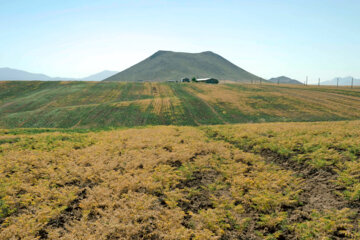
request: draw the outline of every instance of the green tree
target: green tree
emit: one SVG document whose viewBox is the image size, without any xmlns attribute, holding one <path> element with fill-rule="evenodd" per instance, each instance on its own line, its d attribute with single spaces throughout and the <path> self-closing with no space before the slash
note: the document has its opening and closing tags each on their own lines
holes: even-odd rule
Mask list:
<svg viewBox="0 0 360 240">
<path fill-rule="evenodd" d="M 196 82 L 196 77 L 194 77 L 190 80 L 193 82 Z"/>
</svg>

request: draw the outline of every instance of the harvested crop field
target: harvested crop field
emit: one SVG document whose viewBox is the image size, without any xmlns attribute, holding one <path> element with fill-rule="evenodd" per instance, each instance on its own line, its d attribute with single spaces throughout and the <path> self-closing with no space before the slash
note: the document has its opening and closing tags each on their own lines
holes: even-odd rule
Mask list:
<svg viewBox="0 0 360 240">
<path fill-rule="evenodd" d="M 343 122 L 289 123 L 272 123 L 191 127 L 165 126 L 95 132 L 66 129 L 0 129 L 0 239 L 228 239 L 359 239 L 360 167 L 360 121 Z"/>
</svg>

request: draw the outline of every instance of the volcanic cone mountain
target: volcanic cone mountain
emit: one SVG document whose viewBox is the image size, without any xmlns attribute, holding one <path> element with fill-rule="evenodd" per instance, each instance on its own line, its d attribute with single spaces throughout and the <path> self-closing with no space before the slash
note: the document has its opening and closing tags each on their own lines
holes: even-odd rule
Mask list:
<svg viewBox="0 0 360 240">
<path fill-rule="evenodd" d="M 126 81 L 130 82 L 137 81 L 160 81 L 179 80 L 184 77 L 189 77 L 204 78 L 209 77 L 216 78 L 220 80 L 228 80 L 242 82 L 260 81 L 261 78 L 246 71 L 230 62 L 224 58 L 214 53 L 209 51 L 198 53 L 190 53 L 166 51 L 158 51 L 153 55 L 129 68 L 104 80 L 105 81 Z"/>
</svg>

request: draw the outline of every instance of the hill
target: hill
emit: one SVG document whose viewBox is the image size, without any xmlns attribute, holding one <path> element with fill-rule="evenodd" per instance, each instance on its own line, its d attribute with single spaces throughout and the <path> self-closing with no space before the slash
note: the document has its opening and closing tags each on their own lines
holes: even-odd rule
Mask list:
<svg viewBox="0 0 360 240">
<path fill-rule="evenodd" d="M 105 79 L 119 72 L 114 71 L 110 71 L 106 70 L 99 73 L 94 74 L 87 77 L 81 78 L 56 77 L 51 77 L 44 74 L 31 73 L 26 71 L 8 68 L 0 68 L 0 81 L 19 81 L 17 80 L 24 81 L 67 81 L 71 80 L 80 81 L 100 81 Z"/>
<path fill-rule="evenodd" d="M 189 53 L 166 51 L 158 51 L 150 57 L 127 69 L 109 78 L 105 79 L 105 81 L 126 81 L 130 82 L 139 81 L 158 81 L 179 80 L 184 77 L 195 77 L 199 78 L 212 77 L 221 80 L 228 80 L 242 82 L 259 81 L 260 78 L 244 70 L 233 64 L 224 58 L 210 51 L 198 53 Z"/>
<path fill-rule="evenodd" d="M 350 86 L 352 82 L 352 77 L 350 76 L 348 77 L 344 77 L 334 78 L 334 79 L 322 82 L 320 83 L 323 85 L 331 85 L 336 86 L 337 84 L 338 78 L 339 80 L 339 85 L 342 86 Z M 360 79 L 358 79 L 354 78 L 354 86 L 360 86 Z"/>
<path fill-rule="evenodd" d="M 279 76 L 281 77 L 272 78 L 267 81 L 269 81 L 274 83 L 291 84 L 304 84 L 300 82 L 300 81 L 289 78 L 285 76 Z"/>
<path fill-rule="evenodd" d="M 32 73 L 20 70 L 8 68 L 0 68 L 0 79 L 1 81 L 6 80 L 42 80 L 44 81 L 52 79 L 48 76 L 44 74 L 42 74 Z"/>
<path fill-rule="evenodd" d="M 144 83 L 100 82 L 55 82 L 51 81 L 45 82 L 36 81 L 32 82 L 7 81 L 9 82 L 0 82 L 0 127 L 6 128 L 21 127 L 65 127 L 83 128 L 126 127 L 152 125 L 194 125 L 255 122 L 292 121 L 321 121 L 355 119 L 360 118 L 360 89 L 340 88 L 288 85 L 223 84 L 213 85 L 198 83 L 189 83 L 185 84 L 152 82 Z"/>
<path fill-rule="evenodd" d="M 104 71 L 97 73 L 81 79 L 81 80 L 88 81 L 101 81 L 114 75 L 118 73 L 119 72 L 115 71 L 104 70 Z"/>
<path fill-rule="evenodd" d="M 360 239 L 359 218 L 360 121 L 347 121 L 343 122 L 302 123 L 273 123 L 207 126 L 197 127 L 162 126 L 134 129 L 91 132 L 71 129 L 0 129 L 0 239 L 124 239 L 276 239 Z"/>
</svg>

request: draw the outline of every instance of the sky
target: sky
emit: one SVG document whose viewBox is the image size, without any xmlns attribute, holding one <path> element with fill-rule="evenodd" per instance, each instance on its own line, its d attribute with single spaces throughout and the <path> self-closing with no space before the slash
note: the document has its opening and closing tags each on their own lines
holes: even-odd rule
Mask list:
<svg viewBox="0 0 360 240">
<path fill-rule="evenodd" d="M 158 50 L 166 50 L 186 52 L 195 52 L 212 51 L 222 56 L 242 68 L 250 72 L 266 79 L 283 75 L 303 81 L 308 76 L 309 82 L 316 83 L 319 77 L 323 81 L 338 77 L 352 76 L 360 79 L 360 1 L 356 0 L 195 0 L 117 0 L 104 0 L 100 1 L 84 0 L 64 0 L 60 1 L 38 0 L 0 0 L 0 67 L 8 67 L 36 73 L 43 73 L 53 77 L 84 77 L 105 70 L 121 71 L 146 58 Z"/>
</svg>

